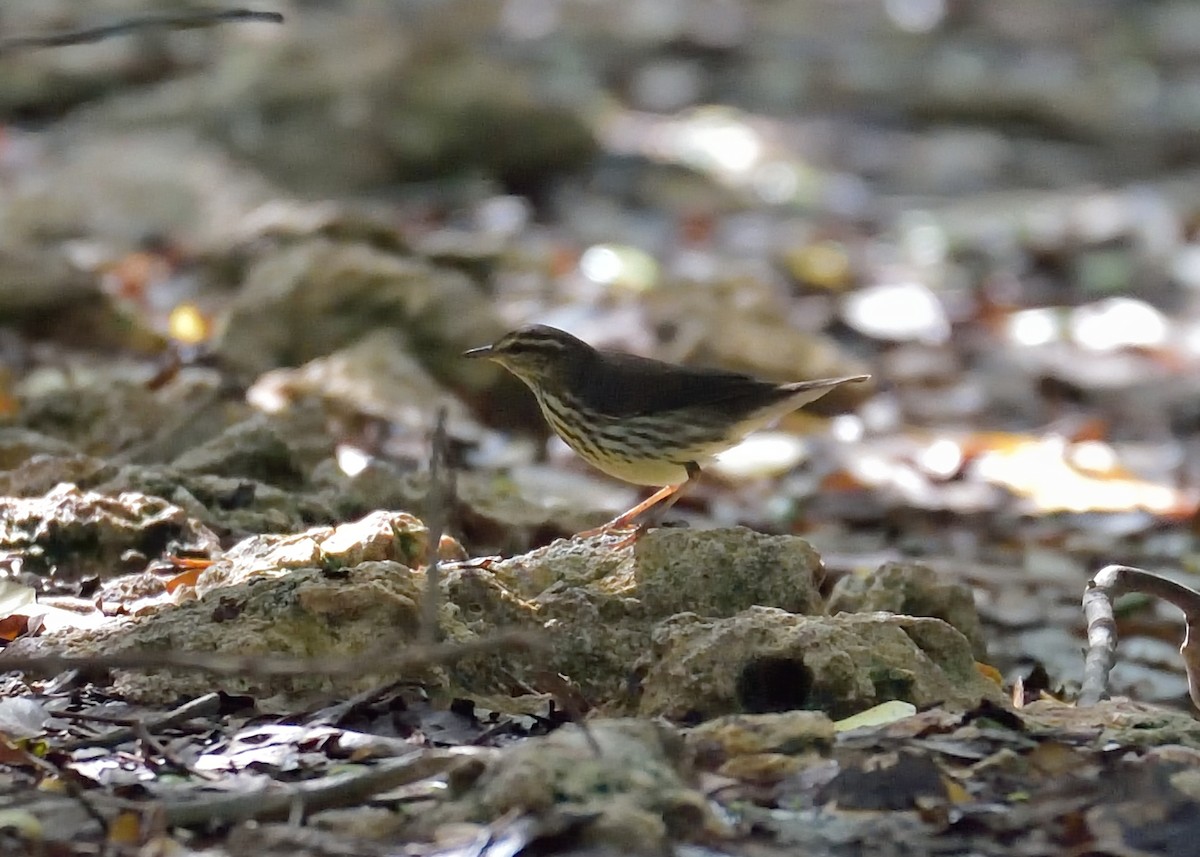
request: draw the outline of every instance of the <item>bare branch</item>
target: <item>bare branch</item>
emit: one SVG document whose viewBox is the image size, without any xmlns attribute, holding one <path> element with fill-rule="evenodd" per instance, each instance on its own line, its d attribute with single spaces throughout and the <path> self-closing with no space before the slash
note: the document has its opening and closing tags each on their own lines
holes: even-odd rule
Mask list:
<svg viewBox="0 0 1200 857">
<path fill-rule="evenodd" d="M 137 736 L 139 728 L 147 730 L 159 729 L 185 721 L 194 717 L 215 713 L 220 708 L 220 694 L 210 693 L 189 701 L 168 712 L 146 718 L 135 717 L 123 718 L 128 724 L 96 736 L 74 740 L 58 745 L 58 749 L 70 750 L 81 747 L 114 746 Z M 67 712 L 56 712 L 54 717 L 84 719 L 73 713 Z"/>
<path fill-rule="evenodd" d="M 25 50 L 96 42 L 111 37 L 141 30 L 183 30 L 209 27 L 225 23 L 251 21 L 281 23 L 285 20 L 281 13 L 238 9 L 212 9 L 163 14 L 154 14 L 131 17 L 111 24 L 89 28 L 37 35 L 21 36 L 0 40 L 0 56 Z"/>
<path fill-rule="evenodd" d="M 421 641 L 427 645 L 436 644 L 439 634 L 440 578 L 440 557 L 439 552 L 441 537 L 448 528 L 456 490 L 454 471 L 449 461 L 448 438 L 445 425 L 447 414 L 446 408 L 442 407 L 438 412 L 431 447 L 429 474 L 429 486 L 426 499 L 425 522 L 428 533 L 428 542 L 426 568 L 426 585 L 421 607 Z"/>
<path fill-rule="evenodd" d="M 1194 705 L 1200 708 L 1200 593 L 1168 579 L 1136 567 L 1109 565 L 1099 571 L 1090 581 L 1083 597 L 1083 606 L 1087 622 L 1088 646 L 1079 701 L 1080 706 L 1094 705 L 1108 695 L 1109 675 L 1115 662 L 1117 639 L 1112 603 L 1123 594 L 1136 592 L 1164 600 L 1179 608 L 1184 614 L 1186 626 L 1185 637 L 1180 649 L 1189 683 L 1189 693 Z"/>
<path fill-rule="evenodd" d="M 465 756 L 482 754 L 480 748 L 464 748 L 437 750 L 418 750 L 401 757 L 384 760 L 363 771 L 333 775 L 316 780 L 289 784 L 277 784 L 257 792 L 224 793 L 185 801 L 165 803 L 162 808 L 169 825 L 187 826 L 207 823 L 286 818 L 296 806 L 306 813 L 328 808 L 361 803 L 371 795 L 437 775 Z"/>
</svg>

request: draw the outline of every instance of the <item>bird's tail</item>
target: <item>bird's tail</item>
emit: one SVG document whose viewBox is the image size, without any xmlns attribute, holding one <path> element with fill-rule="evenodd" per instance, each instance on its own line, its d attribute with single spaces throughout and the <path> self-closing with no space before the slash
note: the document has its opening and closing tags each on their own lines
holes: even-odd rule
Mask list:
<svg viewBox="0 0 1200 857">
<path fill-rule="evenodd" d="M 803 406 L 816 400 L 835 388 L 843 384 L 861 382 L 869 379 L 871 375 L 857 375 L 836 378 L 809 380 L 782 385 L 780 389 L 788 394 L 781 404 L 786 403 L 786 410 L 779 411 L 781 415 Z"/>
</svg>

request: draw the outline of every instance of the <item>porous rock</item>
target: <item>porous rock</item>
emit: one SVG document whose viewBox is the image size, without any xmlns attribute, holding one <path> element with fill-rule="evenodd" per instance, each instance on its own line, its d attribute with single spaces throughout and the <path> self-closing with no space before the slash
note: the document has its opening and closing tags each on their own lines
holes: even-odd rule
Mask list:
<svg viewBox="0 0 1200 857">
<path fill-rule="evenodd" d="M 639 664 L 641 683 L 640 714 L 696 722 L 731 713 L 817 709 L 839 719 L 892 699 L 908 701 L 919 707 L 938 705 L 965 710 L 984 698 L 1001 702 L 1001 690 L 978 674 L 968 641 L 957 630 L 937 619 L 880 613 L 834 616 L 802 616 L 767 607 L 753 607 L 727 619 L 712 619 L 684 613 L 661 622 L 654 631 L 652 645 Z"/>
<path fill-rule="evenodd" d="M 583 833 L 583 844 L 633 854 L 661 854 L 671 841 L 698 839 L 721 828 L 719 822 L 710 814 L 705 797 L 692 787 L 689 756 L 679 734 L 667 726 L 644 720 L 602 720 L 590 722 L 587 735 L 573 726 L 514 745 L 491 761 L 475 778 L 447 803 L 430 811 L 420 824 L 431 829 L 443 824 L 466 821 L 485 822 L 510 812 L 545 813 L 554 810 L 589 819 Z"/>
<path fill-rule="evenodd" d="M 685 738 L 687 745 L 692 751 L 699 767 L 742 781 L 773 782 L 798 772 L 830 752 L 834 744 L 835 728 L 833 721 L 822 712 L 794 710 L 776 713 L 718 717 L 686 731 Z"/>
<path fill-rule="evenodd" d="M 913 616 L 927 616 L 941 619 L 956 628 L 969 640 L 977 660 L 986 660 L 986 644 L 980 620 L 976 611 L 972 589 L 963 583 L 942 579 L 933 569 L 919 563 L 887 562 L 865 577 L 847 576 L 838 581 L 829 600 L 830 613 L 844 612 L 859 613 L 882 611 Z"/>
<path fill-rule="evenodd" d="M 111 577 L 121 572 L 140 570 L 148 559 L 156 558 L 171 544 L 216 550 L 217 538 L 180 508 L 158 497 L 128 491 L 114 496 L 83 490 L 66 482 L 39 497 L 0 497 L 0 556 L 20 558 L 24 570 L 46 572 L 61 580 L 88 576 Z"/>
<path fill-rule="evenodd" d="M 821 610 L 815 581 L 821 561 L 809 545 L 800 538 L 764 536 L 742 528 L 695 532 L 660 529 L 648 532 L 631 547 L 614 550 L 602 540 L 566 539 L 518 557 L 488 564 L 485 569 L 474 565 L 447 569 L 447 594 L 465 626 L 480 635 L 498 627 L 534 623 L 547 637 L 550 666 L 578 681 L 588 697 L 604 702 L 611 712 L 635 709 L 637 701 L 628 694 L 631 669 L 648 645 L 654 623 L 680 612 L 702 610 L 713 616 L 729 616 L 756 604 L 779 604 L 790 610 Z"/>
</svg>

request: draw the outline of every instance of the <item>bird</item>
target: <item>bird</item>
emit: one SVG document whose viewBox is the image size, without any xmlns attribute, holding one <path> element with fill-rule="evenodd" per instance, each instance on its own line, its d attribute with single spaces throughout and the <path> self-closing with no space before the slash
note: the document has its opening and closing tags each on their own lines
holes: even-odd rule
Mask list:
<svg viewBox="0 0 1200 857">
<path fill-rule="evenodd" d="M 868 380 L 869 374 L 778 384 L 736 372 L 684 366 L 617 351 L 598 349 L 562 330 L 537 323 L 506 333 L 492 344 L 467 350 L 463 357 L 490 359 L 529 386 L 546 421 L 560 438 L 589 464 L 620 481 L 659 488 L 657 492 L 602 526 L 577 534 L 586 537 L 635 528 L 635 537 L 646 529 L 650 511 L 658 521 L 715 456 L 739 443 L 746 435 L 817 399 L 840 385 Z"/>
</svg>

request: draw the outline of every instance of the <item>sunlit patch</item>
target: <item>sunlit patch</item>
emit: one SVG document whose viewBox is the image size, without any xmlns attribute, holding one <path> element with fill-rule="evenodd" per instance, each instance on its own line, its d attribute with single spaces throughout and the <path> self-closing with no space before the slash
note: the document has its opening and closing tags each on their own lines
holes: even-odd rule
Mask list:
<svg viewBox="0 0 1200 857">
<path fill-rule="evenodd" d="M 908 702 L 897 700 L 892 700 L 880 704 L 834 723 L 835 732 L 844 732 L 860 728 L 882 726 L 915 715 L 917 711 L 916 706 Z"/>
<path fill-rule="evenodd" d="M 654 287 L 658 279 L 658 265 L 652 256 L 637 248 L 625 245 L 614 245 L 604 244 L 591 246 L 580 256 L 579 269 L 585 278 L 600 285 L 617 286 L 636 291 L 643 291 Z"/>
<path fill-rule="evenodd" d="M 708 107 L 692 111 L 671 122 L 659 139 L 666 157 L 729 180 L 745 178 L 759 164 L 764 148 L 760 134 L 735 112 L 727 109 Z"/>
<path fill-rule="evenodd" d="M 281 413 L 291 406 L 292 398 L 289 386 L 279 372 L 266 372 L 258 380 L 247 389 L 245 396 L 247 403 L 252 407 L 266 414 L 272 414 Z"/>
<path fill-rule="evenodd" d="M 886 455 L 863 450 L 860 454 L 856 454 L 848 463 L 848 467 L 853 477 L 861 484 L 867 487 L 881 488 L 895 484 L 899 478 L 899 474 L 907 468 Z"/>
<path fill-rule="evenodd" d="M 950 325 L 944 309 L 937 297 L 927 286 L 914 280 L 900 280 L 867 287 L 848 295 L 843 302 L 842 313 L 847 324 L 864 334 L 875 338 L 896 341 L 919 341 L 931 344 L 943 344 L 950 336 Z"/>
<path fill-rule="evenodd" d="M 586 250 L 580 258 L 579 267 L 584 276 L 596 283 L 603 284 L 610 284 L 616 281 L 620 275 L 622 268 L 620 257 L 614 248 L 609 245 L 596 245 Z"/>
<path fill-rule="evenodd" d="M 1137 478 L 1120 467 L 1115 455 L 1103 449 L 1106 445 L 1093 441 L 1071 445 L 1063 437 L 1051 436 L 1044 438 L 1013 438 L 1011 443 L 1003 445 L 996 444 L 979 454 L 974 463 L 975 474 L 1029 501 L 1038 512 L 1110 512 L 1142 510 L 1166 516 L 1186 516 L 1195 513 L 1196 500 L 1171 486 Z"/>
<path fill-rule="evenodd" d="M 789 252 L 785 260 L 790 271 L 797 279 L 806 284 L 830 290 L 841 290 L 848 286 L 852 277 L 852 266 L 846 247 L 840 242 L 829 240 L 824 240 L 811 243 Z"/>
<path fill-rule="evenodd" d="M 1166 342 L 1170 332 L 1169 322 L 1157 309 L 1142 301 L 1128 298 L 1110 298 L 1088 305 L 1079 307 L 1072 312 L 1069 322 L 1069 327 L 1072 339 L 1081 346 L 1095 350 L 1106 351 L 1132 347 L 1162 347 Z"/>
<path fill-rule="evenodd" d="M 1006 327 L 1007 339 L 1014 344 L 1031 347 L 1044 345 L 1061 340 L 1063 335 L 1063 323 L 1062 312 L 1055 308 L 1038 308 L 1016 312 L 1008 317 Z"/>
<path fill-rule="evenodd" d="M 747 479 L 762 476 L 777 475 L 788 471 L 803 461 L 807 457 L 808 447 L 804 439 L 782 432 L 756 432 L 735 446 L 719 454 L 710 468 L 713 472 L 730 479 Z"/>
<path fill-rule="evenodd" d="M 335 459 L 339 468 L 345 475 L 353 477 L 363 472 L 369 465 L 371 461 L 371 456 L 360 448 L 347 444 L 337 444 L 335 451 Z"/>
<path fill-rule="evenodd" d="M 829 429 L 832 436 L 843 443 L 853 443 L 861 440 L 865 433 L 865 427 L 862 419 L 856 415 L 850 414 L 837 415 L 830 420 Z"/>
<path fill-rule="evenodd" d="M 917 457 L 918 463 L 923 470 L 936 478 L 945 479 L 949 478 L 956 474 L 962 466 L 964 459 L 963 450 L 958 443 L 948 438 L 939 438 L 922 450 Z"/>
<path fill-rule="evenodd" d="M 201 343 L 209 339 L 212 334 L 212 326 L 210 321 L 197 306 L 191 303 L 182 303 L 173 308 L 168 319 L 168 328 L 170 336 L 178 342 L 192 345 Z"/>
<path fill-rule="evenodd" d="M 1119 468 L 1118 458 L 1115 450 L 1107 443 L 1097 440 L 1089 440 L 1071 444 L 1067 451 L 1067 458 L 1071 465 L 1084 472 L 1094 475 L 1107 475 L 1117 473 Z"/>
</svg>

